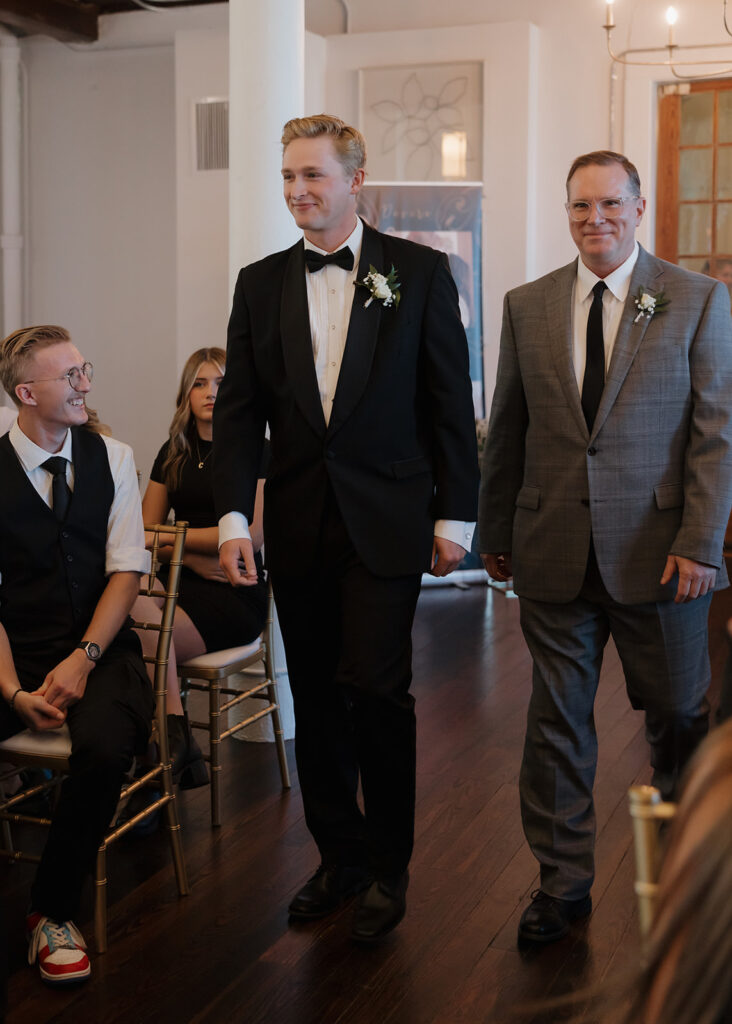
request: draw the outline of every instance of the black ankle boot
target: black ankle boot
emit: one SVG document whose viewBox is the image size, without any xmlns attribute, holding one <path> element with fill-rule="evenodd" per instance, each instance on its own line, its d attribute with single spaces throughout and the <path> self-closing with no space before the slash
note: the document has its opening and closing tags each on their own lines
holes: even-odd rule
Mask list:
<svg viewBox="0 0 732 1024">
<path fill-rule="evenodd" d="M 181 789 L 191 789 L 206 785 L 209 781 L 208 770 L 200 748 L 193 735 L 186 713 L 182 715 L 167 714 L 167 724 L 173 779 Z"/>
</svg>

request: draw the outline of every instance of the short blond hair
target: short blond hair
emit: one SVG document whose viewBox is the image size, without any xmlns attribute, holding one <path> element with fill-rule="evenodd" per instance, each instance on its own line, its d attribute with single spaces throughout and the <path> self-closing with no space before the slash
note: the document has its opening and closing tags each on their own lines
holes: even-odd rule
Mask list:
<svg viewBox="0 0 732 1024">
<path fill-rule="evenodd" d="M 335 116 L 323 113 L 318 115 L 291 119 L 284 125 L 281 140 L 284 151 L 293 140 L 301 138 L 314 138 L 325 135 L 332 138 L 337 156 L 343 167 L 346 174 L 350 176 L 366 166 L 366 141 L 359 130 Z"/>
<path fill-rule="evenodd" d="M 17 405 L 21 404 L 15 392 L 16 386 L 22 382 L 27 370 L 28 363 L 36 351 L 57 344 L 71 341 L 70 333 L 64 328 L 54 325 L 41 325 L 17 329 L 0 342 L 0 380 L 6 392 Z"/>
</svg>

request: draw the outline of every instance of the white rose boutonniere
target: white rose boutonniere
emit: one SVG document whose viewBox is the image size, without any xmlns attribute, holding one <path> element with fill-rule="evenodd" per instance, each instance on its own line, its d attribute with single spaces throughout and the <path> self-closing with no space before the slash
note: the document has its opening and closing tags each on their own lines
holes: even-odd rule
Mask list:
<svg viewBox="0 0 732 1024">
<path fill-rule="evenodd" d="M 657 313 L 662 313 L 670 301 L 663 290 L 659 293 L 655 295 L 647 291 L 645 287 L 641 286 L 635 298 L 635 304 L 639 312 L 634 319 L 633 324 L 644 318 L 650 319 Z"/>
<path fill-rule="evenodd" d="M 400 284 L 397 278 L 397 273 L 393 264 L 387 276 L 379 272 L 370 264 L 369 272 L 363 280 L 356 282 L 356 286 L 368 288 L 370 296 L 364 304 L 365 309 L 377 298 L 385 307 L 393 306 L 398 307 L 401 297 Z"/>
</svg>

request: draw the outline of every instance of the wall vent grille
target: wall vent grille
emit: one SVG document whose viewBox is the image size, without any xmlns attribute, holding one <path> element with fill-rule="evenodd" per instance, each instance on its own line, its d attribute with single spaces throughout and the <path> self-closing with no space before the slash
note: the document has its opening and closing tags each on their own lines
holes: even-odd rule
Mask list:
<svg viewBox="0 0 732 1024">
<path fill-rule="evenodd" d="M 196 156 L 196 167 L 198 171 L 229 169 L 228 100 L 216 99 L 206 99 L 195 102 Z"/>
</svg>

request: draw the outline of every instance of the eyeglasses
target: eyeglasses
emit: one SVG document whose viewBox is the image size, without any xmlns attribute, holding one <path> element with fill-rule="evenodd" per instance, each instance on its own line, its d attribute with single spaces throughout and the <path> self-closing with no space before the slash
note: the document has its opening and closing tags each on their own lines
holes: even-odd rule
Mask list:
<svg viewBox="0 0 732 1024">
<path fill-rule="evenodd" d="M 624 197 L 614 197 L 597 200 L 578 200 L 565 203 L 565 208 L 571 220 L 575 222 L 582 222 L 588 219 L 594 205 L 602 218 L 611 220 L 617 218 L 622 214 L 624 205 L 629 202 L 636 202 L 642 197 L 638 196 L 628 196 Z"/>
<path fill-rule="evenodd" d="M 22 383 L 26 384 L 40 382 L 58 381 L 67 380 L 72 389 L 78 390 L 82 382 L 82 377 L 85 377 L 90 383 L 93 378 L 94 370 L 93 366 L 90 362 L 86 362 L 80 367 L 73 367 L 64 374 L 55 378 L 45 378 L 28 380 Z"/>
</svg>

